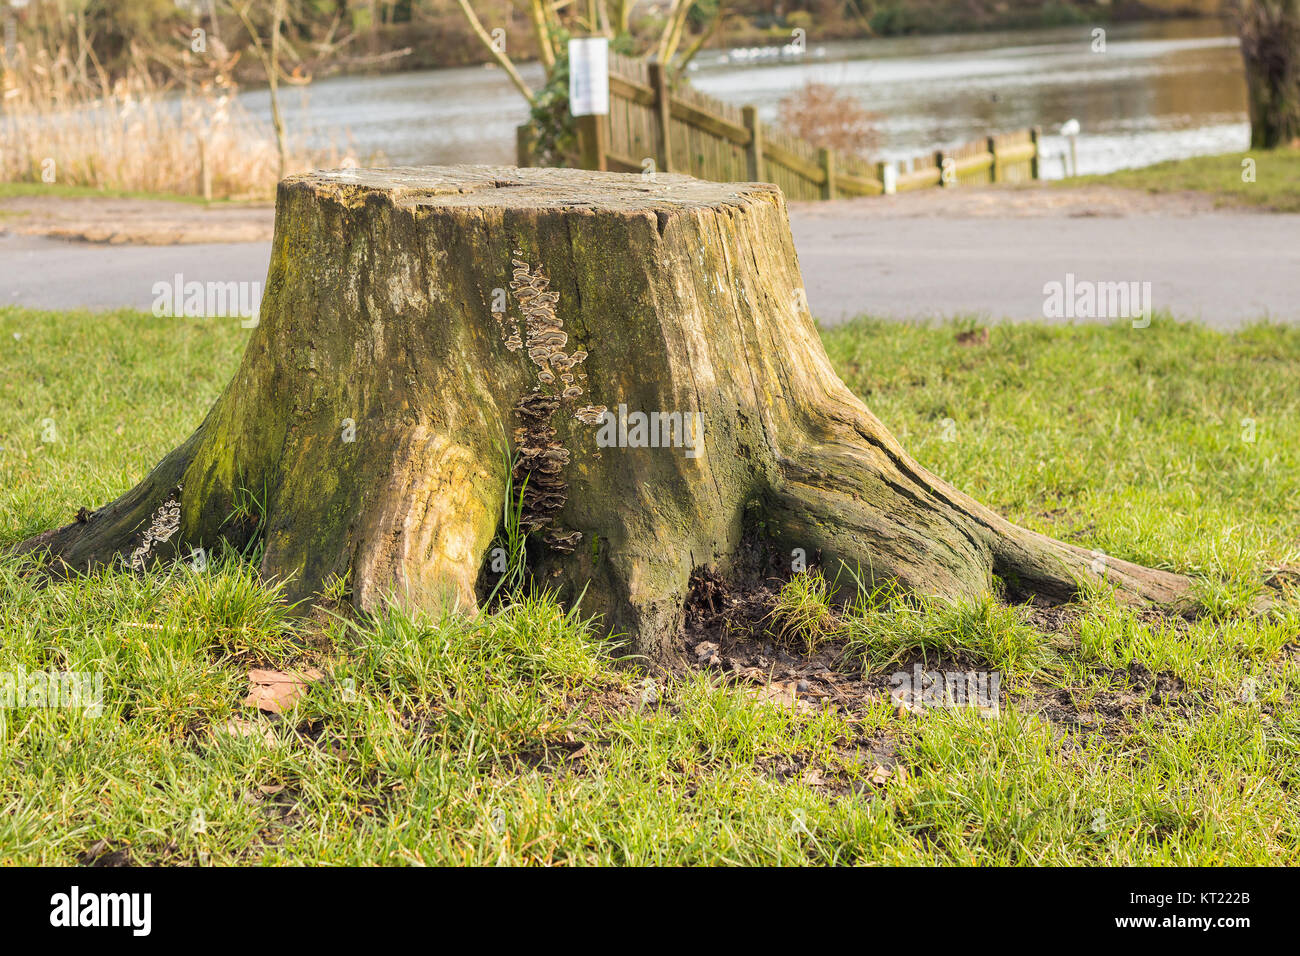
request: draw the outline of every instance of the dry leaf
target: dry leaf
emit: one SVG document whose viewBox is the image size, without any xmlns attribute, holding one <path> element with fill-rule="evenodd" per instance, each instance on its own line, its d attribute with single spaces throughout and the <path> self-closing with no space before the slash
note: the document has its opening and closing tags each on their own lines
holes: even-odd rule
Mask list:
<svg viewBox="0 0 1300 956">
<path fill-rule="evenodd" d="M 988 343 L 990 339 L 990 332 L 988 327 L 980 327 L 957 334 L 956 341 L 961 344 L 971 346 L 984 345 Z"/>
<path fill-rule="evenodd" d="M 920 715 L 924 713 L 924 705 L 919 701 L 901 701 L 895 700 L 895 706 L 893 712 L 894 717 L 904 718 L 910 715 Z"/>
<path fill-rule="evenodd" d="M 758 701 L 772 703 L 783 707 L 796 709 L 801 713 L 808 713 L 815 712 L 816 708 L 798 696 L 795 683 L 791 681 L 779 681 L 767 685 L 745 688 L 745 695 Z"/>
<path fill-rule="evenodd" d="M 833 782 L 826 777 L 819 768 L 814 766 L 808 768 L 803 775 L 802 782 L 809 787 L 827 787 Z"/>
<path fill-rule="evenodd" d="M 214 728 L 214 732 L 219 732 L 241 737 L 260 736 L 267 745 L 274 745 L 278 743 L 278 739 L 272 729 L 269 727 L 236 717 L 231 717 L 219 728 Z"/>
<path fill-rule="evenodd" d="M 305 694 L 308 684 L 323 678 L 323 673 L 313 667 L 301 672 L 285 672 L 257 669 L 249 670 L 250 692 L 243 702 L 245 706 L 254 706 L 263 711 L 279 714 L 291 709 Z"/>
</svg>

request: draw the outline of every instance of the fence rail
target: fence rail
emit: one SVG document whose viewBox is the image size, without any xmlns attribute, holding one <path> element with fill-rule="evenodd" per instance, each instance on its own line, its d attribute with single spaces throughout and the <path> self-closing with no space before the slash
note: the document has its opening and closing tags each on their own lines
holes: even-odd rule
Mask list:
<svg viewBox="0 0 1300 956">
<path fill-rule="evenodd" d="M 882 194 L 889 183 L 898 191 L 940 186 L 1022 181 L 1039 178 L 1038 130 L 1028 129 L 993 136 L 897 163 L 872 163 L 856 155 L 818 147 L 782 129 L 762 123 L 754 106 L 736 107 L 687 86 L 671 90 L 660 64 L 610 53 L 610 110 L 607 116 L 579 118 L 579 166 L 625 172 L 663 171 L 679 172 L 714 181 L 763 181 L 777 183 L 789 199 L 823 199 Z M 520 127 L 519 165 L 529 165 L 532 159 L 525 127 Z M 893 165 L 897 173 L 891 177 L 887 168 Z"/>
</svg>

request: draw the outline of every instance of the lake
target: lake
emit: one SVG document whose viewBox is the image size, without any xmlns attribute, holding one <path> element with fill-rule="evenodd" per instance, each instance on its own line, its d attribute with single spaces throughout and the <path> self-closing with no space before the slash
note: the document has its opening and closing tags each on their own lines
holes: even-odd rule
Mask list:
<svg viewBox="0 0 1300 956">
<path fill-rule="evenodd" d="M 756 104 L 763 119 L 775 120 L 781 98 L 811 80 L 854 93 L 879 119 L 881 159 L 904 158 L 992 133 L 1037 125 L 1043 127 L 1044 177 L 1062 176 L 1064 141 L 1054 133 L 1070 118 L 1079 121 L 1078 158 L 1080 173 L 1098 173 L 1186 156 L 1244 150 L 1249 144 L 1246 90 L 1236 38 L 1220 21 L 1196 20 L 1107 26 L 1104 52 L 1095 52 L 1091 26 L 808 44 L 802 56 L 764 56 L 753 50 L 703 51 L 689 77 L 697 87 L 725 101 Z M 291 132 L 312 125 L 311 143 L 348 143 L 365 159 L 380 155 L 393 164 L 514 163 L 515 127 L 527 117 L 522 99 L 496 67 L 473 67 L 383 75 L 328 78 L 284 94 L 285 113 Z M 251 91 L 240 96 L 252 113 L 270 119 L 266 91 Z M 532 85 L 540 84 L 541 68 L 529 63 L 520 70 Z"/>
</svg>

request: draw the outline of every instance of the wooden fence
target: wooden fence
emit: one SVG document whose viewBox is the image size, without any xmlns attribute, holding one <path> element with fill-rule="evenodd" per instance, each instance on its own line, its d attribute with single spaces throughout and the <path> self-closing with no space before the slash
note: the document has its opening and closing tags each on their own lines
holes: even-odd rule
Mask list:
<svg viewBox="0 0 1300 956">
<path fill-rule="evenodd" d="M 578 118 L 579 155 L 573 159 L 584 168 L 629 172 L 676 171 L 712 181 L 763 181 L 778 184 L 789 199 L 825 199 L 880 194 L 886 191 L 887 163 L 872 163 L 856 155 L 818 147 L 783 130 L 761 123 L 753 106 L 736 107 L 687 86 L 671 91 L 660 64 L 610 54 L 610 113 L 606 116 Z M 896 164 L 896 191 L 939 186 L 1023 181 L 1038 178 L 1037 131 L 1028 129 L 985 138 Z M 531 165 L 525 127 L 520 127 L 519 165 Z"/>
</svg>

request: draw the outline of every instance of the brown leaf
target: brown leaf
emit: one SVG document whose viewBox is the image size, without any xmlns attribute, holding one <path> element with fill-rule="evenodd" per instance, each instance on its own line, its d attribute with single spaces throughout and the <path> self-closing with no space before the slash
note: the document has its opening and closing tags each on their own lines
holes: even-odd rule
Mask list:
<svg viewBox="0 0 1300 956">
<path fill-rule="evenodd" d="M 278 738 L 270 727 L 262 725 L 233 716 L 218 728 L 213 728 L 214 733 L 225 733 L 235 736 L 245 737 L 260 736 L 266 744 L 271 745 L 278 743 Z"/>
<path fill-rule="evenodd" d="M 833 782 L 826 777 L 820 769 L 815 766 L 810 766 L 803 775 L 802 782 L 806 785 L 814 788 L 828 786 Z"/>
<path fill-rule="evenodd" d="M 900 764 L 890 767 L 878 763 L 868 777 L 870 783 L 876 786 L 883 786 L 892 781 L 899 784 L 905 783 L 908 776 L 906 768 Z"/>
<path fill-rule="evenodd" d="M 250 692 L 243 702 L 245 706 L 254 706 L 263 711 L 279 714 L 291 709 L 305 694 L 308 684 L 322 678 L 323 674 L 314 667 L 301 672 L 284 672 L 269 670 L 253 669 L 249 671 Z"/>
<path fill-rule="evenodd" d="M 813 713 L 816 709 L 809 702 L 800 698 L 796 690 L 796 684 L 792 681 L 776 681 L 763 686 L 745 688 L 742 692 L 747 696 L 757 701 L 775 704 L 785 708 L 790 708 L 802 713 Z"/>
<path fill-rule="evenodd" d="M 957 334 L 956 341 L 961 344 L 972 346 L 984 345 L 988 343 L 990 339 L 990 331 L 988 327 L 980 327 Z"/>
</svg>

